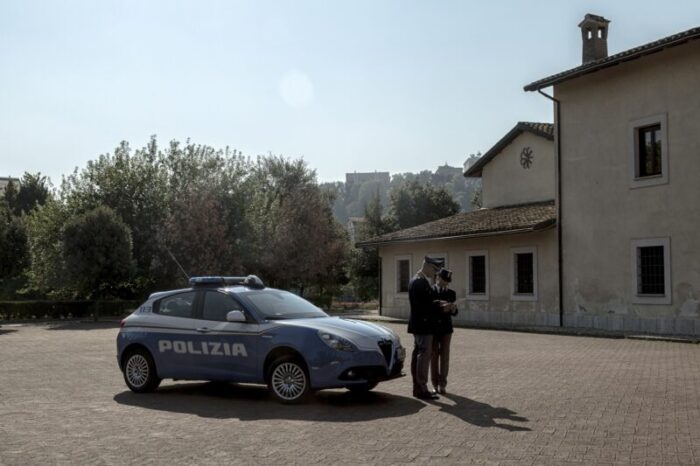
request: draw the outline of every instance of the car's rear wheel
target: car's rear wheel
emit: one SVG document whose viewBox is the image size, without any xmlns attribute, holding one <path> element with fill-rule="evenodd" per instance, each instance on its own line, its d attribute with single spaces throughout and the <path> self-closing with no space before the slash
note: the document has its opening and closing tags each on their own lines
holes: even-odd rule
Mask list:
<svg viewBox="0 0 700 466">
<path fill-rule="evenodd" d="M 358 384 L 354 384 L 346 386 L 349 391 L 353 393 L 366 393 L 372 390 L 378 385 L 378 381 L 370 381 Z"/>
<path fill-rule="evenodd" d="M 157 375 L 156 368 L 152 357 L 148 351 L 139 348 L 129 352 L 124 361 L 123 368 L 124 379 L 128 387 L 133 391 L 138 393 L 149 392 L 155 390 L 161 382 Z"/>
<path fill-rule="evenodd" d="M 290 356 L 284 356 L 274 361 L 271 365 L 269 371 L 268 380 L 269 390 L 278 401 L 289 404 L 301 402 L 310 392 L 309 383 L 309 378 L 304 364 L 297 358 Z"/>
</svg>

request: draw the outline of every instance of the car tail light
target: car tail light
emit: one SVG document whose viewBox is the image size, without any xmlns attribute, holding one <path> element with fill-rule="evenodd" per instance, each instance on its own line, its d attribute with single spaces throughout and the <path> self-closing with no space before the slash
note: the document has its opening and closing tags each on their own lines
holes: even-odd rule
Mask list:
<svg viewBox="0 0 700 466">
<path fill-rule="evenodd" d="M 122 319 L 120 322 L 120 328 L 123 328 L 125 324 L 126 319 Z"/>
</svg>

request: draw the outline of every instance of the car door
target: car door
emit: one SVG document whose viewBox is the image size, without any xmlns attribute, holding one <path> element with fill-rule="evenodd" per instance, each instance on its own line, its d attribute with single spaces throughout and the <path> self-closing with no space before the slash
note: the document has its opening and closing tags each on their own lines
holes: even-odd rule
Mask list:
<svg viewBox="0 0 700 466">
<path fill-rule="evenodd" d="M 201 314 L 196 322 L 195 330 L 198 337 L 199 345 L 196 349 L 201 353 L 196 355 L 199 369 L 207 375 L 206 379 L 245 382 L 253 382 L 259 380 L 257 353 L 259 333 L 259 326 L 246 311 L 243 306 L 228 293 L 217 290 L 207 290 L 202 292 Z M 226 315 L 233 310 L 242 311 L 247 317 L 247 322 L 227 322 Z"/>
<path fill-rule="evenodd" d="M 154 303 L 154 319 L 150 326 L 149 333 L 159 374 L 163 378 L 196 378 L 196 362 L 194 356 L 190 350 L 196 322 L 195 315 L 199 293 L 195 291 L 186 291 L 167 296 Z"/>
</svg>

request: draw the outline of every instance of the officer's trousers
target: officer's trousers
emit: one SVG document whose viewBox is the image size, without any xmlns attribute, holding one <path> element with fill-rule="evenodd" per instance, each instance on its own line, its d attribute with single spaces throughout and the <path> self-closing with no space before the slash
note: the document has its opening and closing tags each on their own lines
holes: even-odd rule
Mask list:
<svg viewBox="0 0 700 466">
<path fill-rule="evenodd" d="M 411 361 L 411 372 L 413 380 L 413 394 L 418 394 L 428 392 L 428 385 L 427 387 L 431 358 L 432 340 L 433 336 L 429 334 L 414 334 L 414 346 Z"/>
</svg>

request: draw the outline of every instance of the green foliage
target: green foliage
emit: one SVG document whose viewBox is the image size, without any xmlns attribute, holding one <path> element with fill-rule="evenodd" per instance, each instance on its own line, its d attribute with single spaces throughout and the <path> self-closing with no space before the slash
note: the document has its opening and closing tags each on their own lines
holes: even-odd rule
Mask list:
<svg viewBox="0 0 700 466">
<path fill-rule="evenodd" d="M 128 226 L 108 207 L 102 206 L 83 214 L 75 216 L 66 223 L 62 238 L 66 275 L 68 282 L 79 296 L 94 298 L 118 295 L 123 283 L 129 279 L 133 269 L 132 250 L 132 238 Z"/>
<path fill-rule="evenodd" d="M 56 301 L 34 300 L 26 300 L 22 301 L 0 301 L 0 320 L 27 320 L 49 318 L 53 319 L 66 318 L 75 318 L 88 317 L 97 312 L 102 316 L 125 316 L 138 307 L 141 302 L 132 300 L 102 301 Z"/>
<path fill-rule="evenodd" d="M 28 279 L 28 290 L 50 296 L 65 296 L 70 293 L 66 292 L 65 273 L 65 265 L 61 240 L 64 226 L 69 217 L 68 209 L 59 201 L 49 199 L 45 204 L 35 209 L 25 218 L 27 230 L 30 258 L 30 265 L 27 271 Z"/>
<path fill-rule="evenodd" d="M 345 271 L 349 253 L 348 239 L 342 226 L 335 220 L 332 210 L 334 198 L 332 193 L 318 187 L 315 172 L 307 167 L 303 160 L 289 160 L 276 156 L 258 157 L 252 169 L 248 183 L 250 195 L 247 203 L 249 219 L 253 233 L 249 241 L 250 251 L 255 254 L 246 256 L 246 269 L 255 264 L 260 272 L 273 286 L 296 289 L 302 294 L 310 289 L 317 303 L 330 303 L 330 298 L 339 285 L 347 282 Z"/>
<path fill-rule="evenodd" d="M 13 217 L 7 223 L 0 221 L 0 279 L 13 277 L 20 273 L 25 267 L 28 262 L 28 252 L 27 233 L 24 223 L 21 218 Z"/>
<path fill-rule="evenodd" d="M 376 248 L 369 248 L 365 249 L 353 249 L 350 269 L 351 283 L 356 297 L 363 301 L 377 299 L 379 295 L 379 256 Z M 365 221 L 361 226 L 356 236 L 356 241 L 359 241 L 381 235 L 392 231 L 391 221 L 384 217 L 380 198 L 377 194 L 365 207 Z"/>
<path fill-rule="evenodd" d="M 19 189 L 15 192 L 8 194 L 6 191 L 6 198 L 13 215 L 18 216 L 29 213 L 38 206 L 45 204 L 50 197 L 49 184 L 46 176 L 41 176 L 41 173 L 32 174 L 25 173 L 19 183 Z"/>
<path fill-rule="evenodd" d="M 397 229 L 403 229 L 418 225 L 456 214 L 461 208 L 444 188 L 436 188 L 429 184 L 423 185 L 416 181 L 411 181 L 392 190 L 391 195 L 391 202 L 390 215 Z"/>
</svg>

